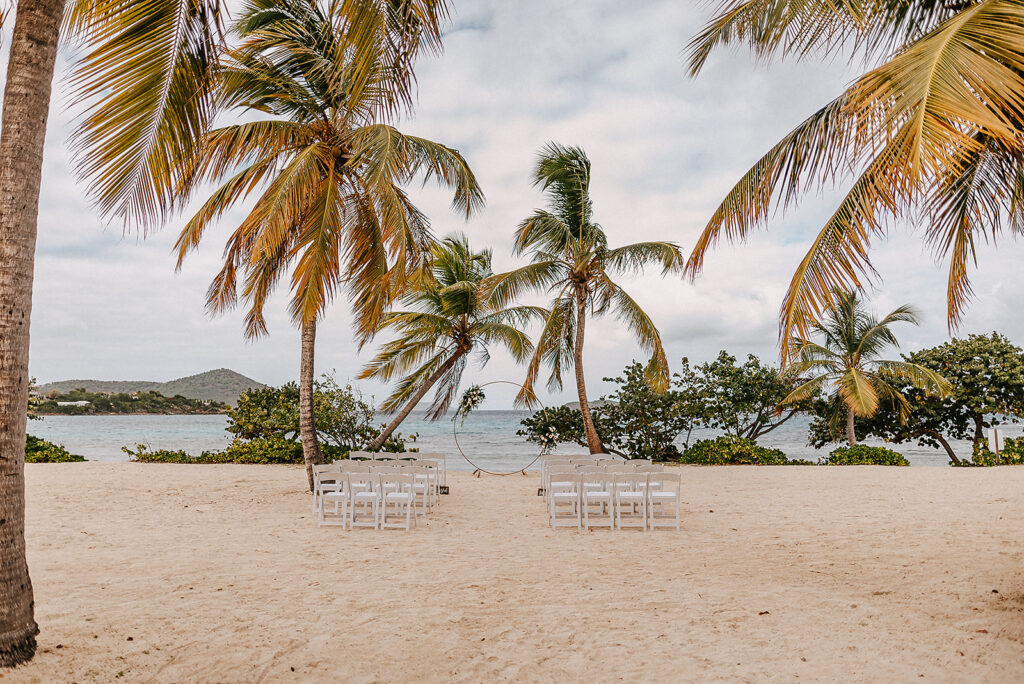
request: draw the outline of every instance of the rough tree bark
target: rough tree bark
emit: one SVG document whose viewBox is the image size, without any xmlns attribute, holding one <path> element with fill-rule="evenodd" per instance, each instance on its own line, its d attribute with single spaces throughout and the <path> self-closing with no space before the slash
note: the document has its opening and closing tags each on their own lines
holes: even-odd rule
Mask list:
<svg viewBox="0 0 1024 684">
<path fill-rule="evenodd" d="M 846 433 L 849 445 L 850 447 L 857 445 L 857 440 L 855 430 L 855 416 L 854 411 L 848 408 L 847 410 Z"/>
<path fill-rule="evenodd" d="M 38 627 L 34 619 L 33 591 L 25 555 L 24 518 L 25 510 L 24 467 L 28 390 L 29 334 L 42 160 L 53 75 L 64 0 L 21 0 L 18 4 L 12 37 L 3 104 L 0 143 L 0 665 L 9 667 L 31 659 L 35 652 Z"/>
<path fill-rule="evenodd" d="M 313 404 L 315 377 L 314 357 L 316 333 L 316 322 L 303 324 L 301 336 L 300 387 L 300 436 L 309 489 L 313 491 L 313 466 L 323 462 L 317 435 Z"/>
<path fill-rule="evenodd" d="M 400 425 L 428 391 L 433 387 L 440 378 L 454 366 L 457 361 L 470 350 L 459 348 L 442 366 L 437 369 L 417 391 L 404 406 L 367 447 L 369 451 L 376 451 L 380 449 L 387 439 L 394 431 Z"/>
<path fill-rule="evenodd" d="M 590 453 L 605 453 L 605 449 L 597 432 L 592 416 L 586 390 L 583 365 L 583 351 L 586 316 L 586 293 L 581 287 L 577 287 L 575 294 L 576 304 L 576 325 L 574 349 L 574 366 L 576 382 L 587 445 Z"/>
</svg>

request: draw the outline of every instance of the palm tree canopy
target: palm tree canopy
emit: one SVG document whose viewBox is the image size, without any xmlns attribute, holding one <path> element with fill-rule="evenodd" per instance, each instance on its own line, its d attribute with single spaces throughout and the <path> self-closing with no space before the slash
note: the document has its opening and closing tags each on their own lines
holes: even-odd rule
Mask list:
<svg viewBox="0 0 1024 684">
<path fill-rule="evenodd" d="M 552 302 L 534 354 L 528 366 L 527 378 L 517 400 L 528 405 L 537 401 L 533 388 L 543 362 L 550 370 L 548 388 L 556 390 L 562 387 L 562 373 L 572 367 L 577 311 L 580 306 L 596 316 L 610 311 L 624 323 L 642 348 L 652 354 L 646 370 L 648 380 L 654 389 L 663 390 L 668 386 L 668 366 L 658 330 L 646 313 L 613 278 L 618 275 L 639 272 L 649 264 L 660 264 L 663 273 L 680 272 L 685 262 L 677 244 L 670 242 L 645 242 L 609 249 L 604 229 L 593 220 L 593 205 L 589 190 L 591 175 L 591 162 L 581 148 L 549 143 L 540 153 L 534 172 L 533 184 L 545 191 L 550 208 L 537 210 L 520 224 L 515 236 L 514 253 L 530 255 L 531 263 L 513 271 L 495 276 L 488 281 L 489 296 L 503 303 L 518 299 L 525 291 L 538 290 L 552 295 Z"/>
<path fill-rule="evenodd" d="M 221 51 L 227 49 L 226 6 L 222 0 L 73 0 L 67 4 L 64 40 L 83 54 L 75 66 L 71 84 L 82 121 L 72 140 L 80 174 L 88 183 L 90 196 L 104 216 L 122 220 L 126 226 L 145 228 L 166 219 L 180 199 L 178 193 L 184 172 L 178 160 L 191 158 L 202 143 L 216 113 L 217 79 Z M 350 49 L 353 88 L 377 86 L 379 65 L 387 65 L 387 87 L 376 103 L 389 115 L 412 107 L 413 101 L 413 65 L 421 51 L 440 52 L 442 31 L 449 14 L 449 0 L 419 0 L 397 3 L 387 0 L 331 0 L 317 3 L 323 13 L 334 18 Z M 287 13 L 290 3 L 273 3 Z"/>
<path fill-rule="evenodd" d="M 976 242 L 1024 231 L 1024 158 L 1021 142 L 1024 125 L 1024 4 L 1018 0 L 730 0 L 690 44 L 691 71 L 698 72 L 713 49 L 727 44 L 748 43 L 762 59 L 781 53 L 799 57 L 852 51 L 878 64 L 853 82 L 841 96 L 811 115 L 769 151 L 735 185 L 712 216 L 687 262 L 687 273 L 698 275 L 707 251 L 721 239 L 740 240 L 768 220 L 777 206 L 790 207 L 805 193 L 848 180 L 849 191 L 814 240 L 794 276 L 780 312 L 780 339 L 807 335 L 814 320 L 836 303 L 833 292 L 859 290 L 876 276 L 868 255 L 872 240 L 884 234 L 890 222 L 908 221 L 925 226 L 925 239 L 939 257 L 949 259 L 947 295 L 949 326 L 956 327 L 972 294 L 967 270 L 975 260 Z"/>
<path fill-rule="evenodd" d="M 917 364 L 901 361 L 886 360 L 881 358 L 887 349 L 900 346 L 891 326 L 901 322 L 919 324 L 918 315 L 910 306 L 901 306 L 880 319 L 865 310 L 855 294 L 836 292 L 836 306 L 828 311 L 823 321 L 813 324 L 812 329 L 817 340 L 795 338 L 790 341 L 790 357 L 795 359 L 794 374 L 813 376 L 794 389 L 782 403 L 792 403 L 809 399 L 831 388 L 831 399 L 836 404 L 844 404 L 853 415 L 868 417 L 874 415 L 881 400 L 888 400 L 904 420 L 910 410 L 906 400 L 889 380 L 902 380 L 929 393 L 943 395 L 949 391 L 950 384 L 937 373 Z"/>
<path fill-rule="evenodd" d="M 181 195 L 210 180 L 221 183 L 183 229 L 176 244 L 180 262 L 200 242 L 207 228 L 238 202 L 256 195 L 251 211 L 228 239 L 223 267 L 210 288 L 207 304 L 215 313 L 233 305 L 238 297 L 236 278 L 244 275 L 242 296 L 248 304 L 247 331 L 251 336 L 264 333 L 263 305 L 281 277 L 291 268 L 291 315 L 298 324 L 317 320 L 342 282 L 347 286 L 356 314 L 356 333 L 362 344 L 374 333 L 385 310 L 423 265 L 432 240 L 426 218 L 412 204 L 403 188 L 419 174 L 454 189 L 453 206 L 467 216 L 482 205 L 483 196 L 466 161 L 457 151 L 423 138 L 405 135 L 380 120 L 391 104 L 392 64 L 383 60 L 367 75 L 344 34 L 345 19 L 314 0 L 247 0 L 233 28 L 241 44 L 225 52 L 217 73 L 217 103 L 220 110 L 241 110 L 264 115 L 255 121 L 210 129 L 181 179 Z"/>
<path fill-rule="evenodd" d="M 447 412 L 458 389 L 469 352 L 475 352 L 481 364 L 486 364 L 494 345 L 506 349 L 516 362 L 526 361 L 533 350 L 533 344 L 523 330 L 532 320 L 544 318 L 548 312 L 538 307 L 518 305 L 506 306 L 484 296 L 482 284 L 493 275 L 490 250 L 474 252 L 463 234 L 446 238 L 431 249 L 429 277 L 424 278 L 401 299 L 407 310 L 391 312 L 385 315 L 381 330 L 389 330 L 397 336 L 385 344 L 360 374 L 359 378 L 374 378 L 387 382 L 399 378 L 394 390 L 381 406 L 384 411 L 392 412 L 405 404 L 418 389 L 453 357 L 459 357 L 439 381 L 429 415 L 435 419 Z"/>
</svg>

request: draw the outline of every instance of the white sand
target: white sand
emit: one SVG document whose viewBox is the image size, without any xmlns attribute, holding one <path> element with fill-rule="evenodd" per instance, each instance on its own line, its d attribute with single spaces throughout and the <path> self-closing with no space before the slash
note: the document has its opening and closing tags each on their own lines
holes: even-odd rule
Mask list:
<svg viewBox="0 0 1024 684">
<path fill-rule="evenodd" d="M 40 651 L 33 663 L 1 676 L 6 681 L 217 681 L 290 681 L 703 680 L 1021 681 L 1024 677 L 1024 468 L 972 470 L 854 467 L 686 468 L 684 531 L 550 531 L 536 478 L 449 475 L 452 491 L 426 525 L 411 533 L 315 528 L 301 469 L 289 467 L 85 463 L 28 466 L 28 556 L 35 585 Z"/>
</svg>

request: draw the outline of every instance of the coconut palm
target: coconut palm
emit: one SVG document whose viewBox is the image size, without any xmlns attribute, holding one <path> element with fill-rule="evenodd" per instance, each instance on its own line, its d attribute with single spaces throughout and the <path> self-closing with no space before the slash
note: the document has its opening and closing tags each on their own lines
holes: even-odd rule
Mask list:
<svg viewBox="0 0 1024 684">
<path fill-rule="evenodd" d="M 209 288 L 207 306 L 215 314 L 234 306 L 240 295 L 247 305 L 246 334 L 256 337 L 265 333 L 264 305 L 280 279 L 290 272 L 290 315 L 302 332 L 300 375 L 300 427 L 308 478 L 312 488 L 312 466 L 320 461 L 313 411 L 315 325 L 343 282 L 354 304 L 358 340 L 365 342 L 377 328 L 386 309 L 423 265 L 432 240 L 426 219 L 413 205 L 401 187 L 419 174 L 455 189 L 453 205 L 467 215 L 482 204 L 482 195 L 469 166 L 457 151 L 423 138 L 405 135 L 379 119 L 387 104 L 390 64 L 377 64 L 377 71 L 364 74 L 352 59 L 341 20 L 314 0 L 248 0 L 233 28 L 242 44 L 226 52 L 219 75 L 221 107 L 261 115 L 257 120 L 212 129 L 195 157 L 188 183 L 211 180 L 221 183 L 182 230 L 177 242 L 179 264 L 200 242 L 207 228 L 239 201 L 258 188 L 259 193 L 252 208 L 226 242 L 224 265 Z M 241 294 L 236 281 L 240 275 L 244 279 Z"/>
<path fill-rule="evenodd" d="M 499 306 L 514 300 L 526 290 L 540 290 L 554 295 L 548 316 L 527 370 L 527 375 L 517 399 L 521 404 L 532 405 L 537 401 L 534 388 L 542 362 L 550 367 L 548 387 L 553 390 L 561 389 L 563 371 L 573 368 L 588 447 L 593 454 L 605 451 L 592 420 L 585 384 L 583 354 L 587 314 L 598 316 L 611 311 L 623 322 L 643 349 L 652 354 L 644 373 L 654 390 L 662 391 L 667 388 L 669 380 L 668 366 L 658 330 L 649 317 L 612 277 L 624 273 L 638 273 L 649 263 L 660 263 L 664 273 L 680 271 L 685 261 L 677 245 L 670 242 L 643 242 L 609 249 L 604 229 L 593 220 L 592 201 L 589 192 L 592 165 L 582 149 L 551 143 L 541 151 L 534 173 L 534 184 L 546 192 L 551 204 L 551 210 L 537 210 L 520 224 L 515 237 L 514 250 L 516 254 L 530 253 L 530 265 L 491 278 L 489 289 Z"/>
<path fill-rule="evenodd" d="M 762 59 L 782 53 L 796 58 L 850 52 L 862 54 L 876 65 L 838 97 L 810 116 L 764 155 L 735 185 L 711 217 L 686 266 L 691 277 L 700 272 L 707 250 L 721 239 L 743 240 L 753 228 L 766 223 L 777 207 L 794 205 L 804 193 L 848 181 L 849 192 L 814 240 L 792 279 L 780 313 L 781 339 L 807 334 L 810 324 L 837 301 L 833 292 L 859 290 L 876 275 L 869 259 L 870 244 L 895 220 L 923 226 L 925 239 L 938 255 L 949 258 L 947 297 L 949 326 L 955 328 L 972 294 L 967 270 L 975 259 L 975 242 L 1024 229 L 1024 98 L 1024 5 L 1018 0 L 729 0 L 690 45 L 691 71 L 696 74 L 716 47 L 747 42 Z"/>
<path fill-rule="evenodd" d="M 470 353 L 476 350 L 482 366 L 490 359 L 490 347 L 497 345 L 505 348 L 517 362 L 525 361 L 533 350 L 533 345 L 521 328 L 535 318 L 543 319 L 547 312 L 542 308 L 531 306 L 497 306 L 493 299 L 483 296 L 482 283 L 492 275 L 490 250 L 474 252 L 463 235 L 447 238 L 433 248 L 431 256 L 431 275 L 402 299 L 412 309 L 386 314 L 381 330 L 393 330 L 398 336 L 386 344 L 360 374 L 359 378 L 375 378 L 386 381 L 402 376 L 394 390 L 380 408 L 387 413 L 398 412 L 368 447 L 377 451 L 432 387 L 437 387 L 428 415 L 435 420 L 447 411 L 457 391 Z"/>
<path fill-rule="evenodd" d="M 191 156 L 212 113 L 212 73 L 222 41 L 220 0 L 148 0 L 141 2 L 102 0 L 18 0 L 10 45 L 0 141 L 0 252 L 6 256 L 0 274 L 0 440 L 0 636 L 0 667 L 29 660 L 35 653 L 33 594 L 24 557 L 24 456 L 30 313 L 43 146 L 57 46 L 63 18 L 66 38 L 85 52 L 67 89 L 76 95 L 85 115 L 75 140 L 81 174 L 89 181 L 91 198 L 105 215 L 122 219 L 129 228 L 156 224 L 172 210 L 181 170 L 177 162 Z M 386 60 L 393 65 L 389 103 L 394 111 L 412 105 L 412 66 L 422 49 L 439 51 L 442 28 L 448 12 L 448 0 L 421 0 L 411 3 L 394 3 L 389 0 L 341 0 L 336 10 L 345 15 L 355 61 L 367 72 L 370 64 Z"/>
<path fill-rule="evenodd" d="M 796 361 L 792 372 L 814 376 L 794 389 L 782 403 L 793 403 L 809 399 L 830 388 L 830 401 L 838 410 L 833 412 L 835 429 L 844 416 L 847 441 L 852 446 L 856 444 L 855 417 L 872 417 L 878 409 L 881 401 L 888 401 L 903 421 L 909 415 L 910 407 L 906 399 L 890 381 L 898 380 L 929 393 L 944 395 L 950 390 L 949 382 L 933 371 L 914 363 L 879 358 L 889 347 L 898 347 L 898 342 L 891 328 L 896 322 L 919 324 L 917 313 L 909 306 L 900 306 L 880 320 L 865 310 L 855 293 L 835 293 L 836 305 L 828 310 L 823 321 L 811 325 L 812 332 L 820 338 L 820 342 L 797 338 L 791 341 L 790 357 Z"/>
</svg>

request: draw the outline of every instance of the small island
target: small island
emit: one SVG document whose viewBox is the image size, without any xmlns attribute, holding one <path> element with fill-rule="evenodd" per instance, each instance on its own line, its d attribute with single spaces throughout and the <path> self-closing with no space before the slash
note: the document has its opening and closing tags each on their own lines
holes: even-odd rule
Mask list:
<svg viewBox="0 0 1024 684">
<path fill-rule="evenodd" d="M 228 405 L 219 401 L 189 398 L 179 394 L 168 397 L 157 391 L 119 392 L 114 393 L 100 392 L 90 392 L 82 387 L 65 392 L 51 392 L 43 396 L 33 397 L 31 408 L 32 413 L 39 416 L 56 415 L 120 415 L 143 414 L 186 415 L 220 414 L 227 411 Z"/>
</svg>

